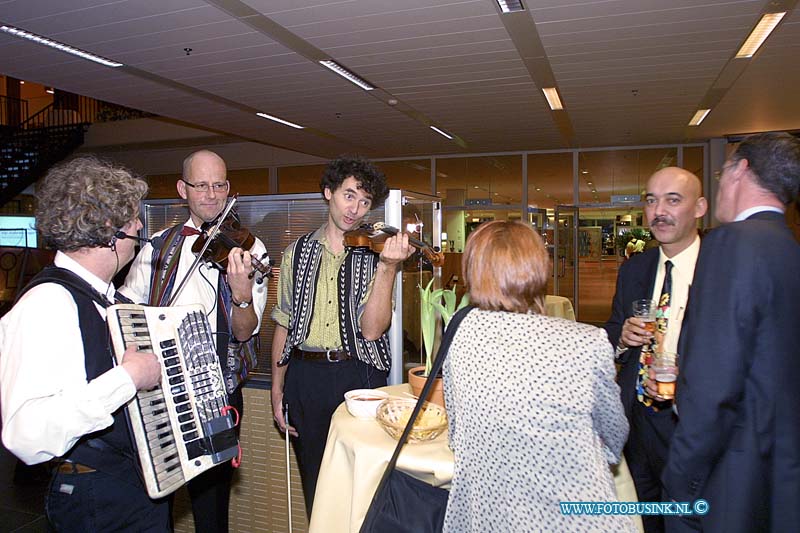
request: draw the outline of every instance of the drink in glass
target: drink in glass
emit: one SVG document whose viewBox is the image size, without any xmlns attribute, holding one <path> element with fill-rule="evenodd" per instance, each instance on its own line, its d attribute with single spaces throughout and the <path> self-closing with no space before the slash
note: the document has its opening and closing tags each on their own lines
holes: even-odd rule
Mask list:
<svg viewBox="0 0 800 533">
<path fill-rule="evenodd" d="M 677 361 L 678 355 L 672 352 L 663 352 L 655 354 L 652 367 L 654 371 L 657 384 L 657 388 L 658 394 L 665 399 L 673 399 L 675 395 L 675 384 L 678 372 Z"/>
</svg>

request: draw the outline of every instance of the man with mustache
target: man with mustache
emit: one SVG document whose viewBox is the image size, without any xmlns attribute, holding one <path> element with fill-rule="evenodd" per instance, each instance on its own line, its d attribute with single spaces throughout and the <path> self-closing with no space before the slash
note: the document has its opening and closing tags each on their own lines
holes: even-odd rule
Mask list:
<svg viewBox="0 0 800 533">
<path fill-rule="evenodd" d="M 630 433 L 624 452 L 640 501 L 662 501 L 660 475 L 666 461 L 670 439 L 676 423 L 676 416 L 672 408 L 672 401 L 658 396 L 647 370 L 648 359 L 642 353 L 642 346 L 658 342 L 657 351 L 676 352 L 682 320 L 700 246 L 697 222 L 707 211 L 706 199 L 701 196 L 701 183 L 695 175 L 681 168 L 668 167 L 655 172 L 647 182 L 644 213 L 652 233 L 661 246 L 633 256 L 620 266 L 611 316 L 604 327 L 617 351 L 617 362 L 621 364 L 618 380 L 623 405 L 630 424 Z M 665 331 L 656 331 L 657 339 L 645 329 L 643 320 L 632 316 L 632 302 L 639 299 L 660 300 L 668 269 L 670 274 L 671 284 L 669 314 Z M 662 532 L 665 526 L 661 516 L 642 516 L 646 533 Z"/>
</svg>

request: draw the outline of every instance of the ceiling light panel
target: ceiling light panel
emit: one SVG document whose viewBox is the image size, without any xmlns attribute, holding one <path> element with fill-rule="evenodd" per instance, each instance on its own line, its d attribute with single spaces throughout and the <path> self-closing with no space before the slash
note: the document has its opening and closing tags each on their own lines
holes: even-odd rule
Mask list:
<svg viewBox="0 0 800 533">
<path fill-rule="evenodd" d="M 261 112 L 255 114 L 260 117 L 291 127 L 297 129 L 304 129 L 304 126 L 299 125 L 289 121 Z"/>
<path fill-rule="evenodd" d="M 561 101 L 556 88 L 554 87 L 547 88 L 543 88 L 542 90 L 549 105 L 552 110 L 563 110 L 563 105 Z"/>
<path fill-rule="evenodd" d="M 114 68 L 123 66 L 123 64 L 91 53 L 39 35 L 12 26 L 4 25 L 0 25 L 0 31 L 16 37 L 24 39 L 88 60 L 105 66 Z"/>
<path fill-rule="evenodd" d="M 332 60 L 323 60 L 318 63 L 363 89 L 369 91 L 375 89 L 375 87 L 362 78 L 358 76 Z"/>
<path fill-rule="evenodd" d="M 496 0 L 498 5 L 503 13 L 510 13 L 522 11 L 524 10 L 524 6 L 520 0 Z"/>
<path fill-rule="evenodd" d="M 435 126 L 430 126 L 430 130 L 431 129 L 436 132 L 450 140 L 452 140 L 453 136 L 441 129 Z"/>
<path fill-rule="evenodd" d="M 786 14 L 784 11 L 779 13 L 768 13 L 763 15 L 744 43 L 735 56 L 737 58 L 748 58 L 752 57 L 777 26 Z"/>
<path fill-rule="evenodd" d="M 690 121 L 688 125 L 691 126 L 699 126 L 710 112 L 710 109 L 699 109 L 694 115 Z"/>
</svg>

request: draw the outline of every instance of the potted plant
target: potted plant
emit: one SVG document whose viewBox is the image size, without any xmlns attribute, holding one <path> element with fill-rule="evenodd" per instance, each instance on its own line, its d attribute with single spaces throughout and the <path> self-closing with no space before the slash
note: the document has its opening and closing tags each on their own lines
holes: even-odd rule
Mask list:
<svg viewBox="0 0 800 533">
<path fill-rule="evenodd" d="M 454 313 L 469 303 L 469 297 L 466 292 L 456 307 L 457 297 L 455 287 L 451 289 L 438 289 L 432 290 L 433 279 L 432 278 L 425 288 L 419 287 L 420 295 L 420 323 L 423 339 L 423 347 L 426 357 L 426 365 L 409 369 L 409 382 L 415 395 L 419 396 L 432 367 L 433 351 L 438 325 L 438 319 L 440 315 L 445 329 Z M 430 396 L 425 400 L 444 406 L 443 386 L 441 380 L 441 376 L 437 376 L 438 382 L 434 384 Z"/>
</svg>

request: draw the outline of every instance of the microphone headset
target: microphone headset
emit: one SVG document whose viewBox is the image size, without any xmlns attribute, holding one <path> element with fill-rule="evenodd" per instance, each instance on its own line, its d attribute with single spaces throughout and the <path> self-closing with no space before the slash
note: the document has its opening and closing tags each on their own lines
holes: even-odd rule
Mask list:
<svg viewBox="0 0 800 533">
<path fill-rule="evenodd" d="M 115 233 L 112 239 L 112 247 L 116 239 L 131 239 L 136 240 L 142 242 L 147 242 L 151 244 L 154 248 L 159 249 L 163 246 L 164 241 L 162 237 L 156 237 L 151 239 L 127 234 L 120 230 Z"/>
</svg>

